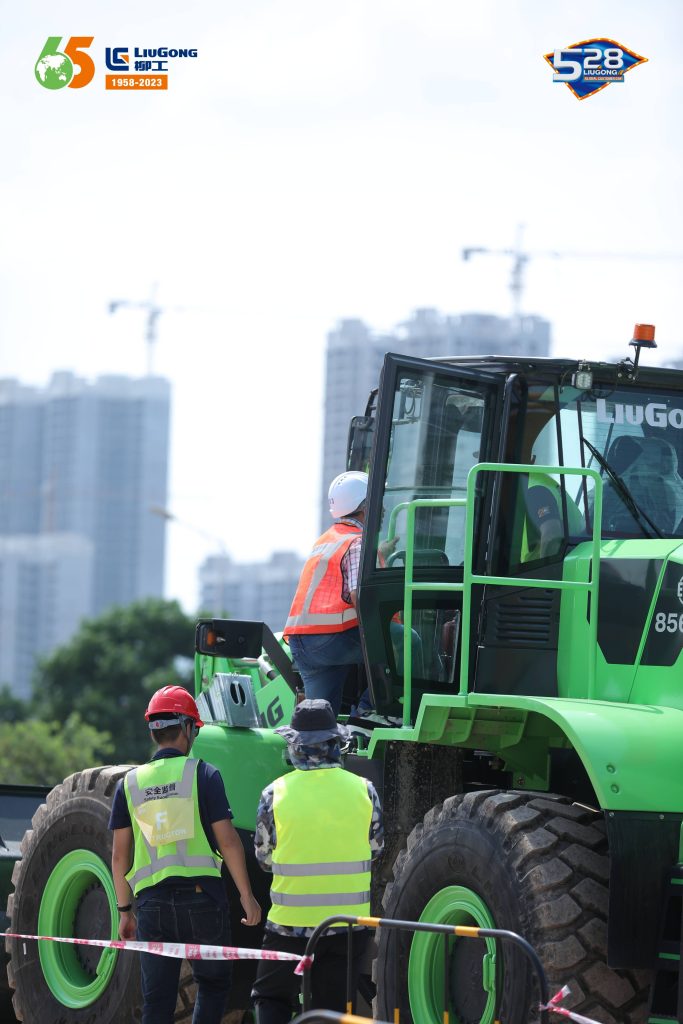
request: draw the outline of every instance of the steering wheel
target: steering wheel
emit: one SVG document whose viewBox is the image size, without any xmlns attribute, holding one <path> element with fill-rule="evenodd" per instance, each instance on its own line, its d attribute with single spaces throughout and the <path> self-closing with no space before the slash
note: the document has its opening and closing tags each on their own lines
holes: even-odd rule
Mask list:
<svg viewBox="0 0 683 1024">
<path fill-rule="evenodd" d="M 447 566 L 450 564 L 447 554 L 442 549 L 430 548 L 417 549 L 414 550 L 414 564 L 427 565 L 434 564 Z M 405 566 L 405 561 L 406 549 L 399 549 L 390 554 L 386 561 L 387 567 L 392 567 L 395 561 L 401 559 Z"/>
</svg>

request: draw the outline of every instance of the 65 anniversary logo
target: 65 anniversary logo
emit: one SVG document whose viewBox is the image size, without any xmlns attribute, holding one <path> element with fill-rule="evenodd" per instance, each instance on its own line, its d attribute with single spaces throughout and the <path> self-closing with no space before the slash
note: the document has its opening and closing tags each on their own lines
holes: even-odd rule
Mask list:
<svg viewBox="0 0 683 1024">
<path fill-rule="evenodd" d="M 128 46 L 105 47 L 105 63 L 107 69 L 117 74 L 105 74 L 105 86 L 106 90 L 133 89 L 166 90 L 168 86 L 168 62 L 181 58 L 198 58 L 197 48 L 133 47 L 132 60 Z M 63 37 L 51 36 L 47 40 L 39 56 L 34 69 L 36 79 L 41 86 L 52 91 L 67 88 L 81 88 L 88 85 L 94 78 L 96 68 L 93 58 L 88 51 L 94 40 L 94 36 L 73 36 L 62 46 Z"/>
<path fill-rule="evenodd" d="M 57 90 L 65 87 L 80 88 L 89 84 L 95 74 L 95 66 L 91 57 L 86 51 L 95 38 L 91 36 L 72 36 L 61 51 L 62 37 L 53 36 L 48 38 L 35 65 L 35 75 L 38 83 L 50 90 Z M 74 74 L 74 64 L 78 66 L 79 72 Z"/>
<path fill-rule="evenodd" d="M 600 37 L 582 41 L 544 55 L 545 59 L 554 70 L 553 81 L 566 84 L 578 99 L 582 100 L 600 91 L 610 84 L 623 83 L 626 72 L 643 63 L 647 62 L 647 58 L 643 57 L 627 47 L 609 38 Z"/>
</svg>

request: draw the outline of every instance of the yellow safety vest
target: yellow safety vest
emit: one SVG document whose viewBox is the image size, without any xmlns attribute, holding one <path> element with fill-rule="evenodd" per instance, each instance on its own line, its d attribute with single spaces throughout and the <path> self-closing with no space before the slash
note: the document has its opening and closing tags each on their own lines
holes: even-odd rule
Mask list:
<svg viewBox="0 0 683 1024">
<path fill-rule="evenodd" d="M 336 767 L 294 771 L 275 780 L 273 805 L 276 839 L 272 860 L 273 879 L 269 920 L 277 924 L 298 927 L 315 927 L 327 917 L 338 913 L 366 917 L 370 912 L 370 880 L 371 856 L 369 833 L 372 816 L 372 803 L 367 790 L 367 780 Z"/>
<path fill-rule="evenodd" d="M 132 823 L 134 842 L 134 862 L 126 877 L 136 897 L 141 890 L 173 877 L 221 876 L 221 861 L 211 848 L 203 828 L 199 812 L 197 790 L 197 776 L 198 760 L 179 756 L 158 759 L 131 771 L 125 776 L 124 791 Z"/>
</svg>

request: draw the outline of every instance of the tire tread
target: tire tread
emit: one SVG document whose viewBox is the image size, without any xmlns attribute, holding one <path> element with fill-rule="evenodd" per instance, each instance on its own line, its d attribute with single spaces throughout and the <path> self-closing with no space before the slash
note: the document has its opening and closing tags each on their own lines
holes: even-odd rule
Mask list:
<svg viewBox="0 0 683 1024">
<path fill-rule="evenodd" d="M 133 767 L 125 765 L 93 768 L 72 774 L 48 793 L 45 802 L 36 809 L 32 819 L 32 827 L 25 832 L 20 845 L 21 859 L 15 863 L 12 874 L 13 892 L 8 896 L 7 915 L 10 922 L 10 930 L 22 930 L 20 926 L 15 929 L 15 912 L 19 912 L 24 886 L 31 887 L 31 858 L 37 854 L 41 843 L 48 830 L 60 817 L 65 806 L 84 797 L 89 800 L 96 799 L 104 808 L 109 809 L 114 785 Z M 10 957 L 7 969 L 10 988 L 14 990 L 12 1001 L 15 1016 L 19 1021 L 28 1020 L 22 1002 L 22 992 L 14 957 L 20 957 L 20 940 L 5 939 L 5 948 Z"/>
<path fill-rule="evenodd" d="M 32 828 L 25 833 L 20 846 L 22 858 L 15 863 L 12 876 L 15 891 L 8 896 L 7 915 L 11 922 L 23 886 L 27 880 L 30 858 L 37 850 L 45 831 L 60 815 L 66 805 L 76 801 L 96 801 L 108 810 L 111 805 L 116 785 L 134 766 L 127 765 L 93 767 L 70 775 L 47 795 L 46 802 L 38 807 L 32 819 Z M 190 964 L 183 960 L 178 1001 L 174 1015 L 174 1024 L 190 1024 L 193 1014 L 196 989 Z M 17 974 L 12 958 L 7 967 L 9 983 L 14 992 L 12 999 L 15 1016 L 20 1021 L 28 1020 L 22 1007 L 21 982 L 17 989 Z M 245 1012 L 241 1010 L 230 1010 L 224 1016 L 222 1024 L 239 1024 Z M 5 939 L 5 947 L 10 956 L 20 956 L 20 946 L 18 940 Z M 124 1010 L 122 1015 L 117 1013 L 116 1024 L 131 1024 L 133 1018 Z M 141 996 L 138 997 L 134 1020 L 139 1021 L 141 1010 Z M 46 1017 L 40 1024 L 49 1024 Z"/>
<path fill-rule="evenodd" d="M 400 851 L 393 866 L 393 881 L 384 890 L 383 911 L 386 916 L 406 916 L 399 910 L 404 882 L 418 866 L 420 859 L 440 841 L 457 843 L 458 823 L 477 821 L 498 846 L 511 871 L 523 903 L 524 936 L 537 949 L 547 972 L 552 994 L 566 982 L 571 985 L 571 996 L 566 1005 L 605 1024 L 617 1019 L 622 1024 L 641 1024 L 645 1021 L 650 972 L 611 970 L 605 964 L 607 925 L 609 858 L 604 822 L 600 814 L 559 795 L 504 791 L 483 791 L 448 797 L 443 804 L 431 809 L 410 835 L 405 848 Z M 382 960 L 387 950 L 387 936 L 380 931 L 374 978 L 380 983 L 383 972 Z"/>
</svg>

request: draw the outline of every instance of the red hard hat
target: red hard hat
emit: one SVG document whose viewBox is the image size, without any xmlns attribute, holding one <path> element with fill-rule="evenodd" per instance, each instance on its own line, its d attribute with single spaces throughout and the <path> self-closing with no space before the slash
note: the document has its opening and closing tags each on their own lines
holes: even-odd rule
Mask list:
<svg viewBox="0 0 683 1024">
<path fill-rule="evenodd" d="M 198 727 L 205 725 L 200 718 L 196 702 L 190 693 L 183 687 L 176 685 L 167 685 L 156 691 L 151 698 L 144 716 L 148 722 L 151 716 L 164 715 L 171 717 L 188 717 L 193 719 Z"/>
</svg>

